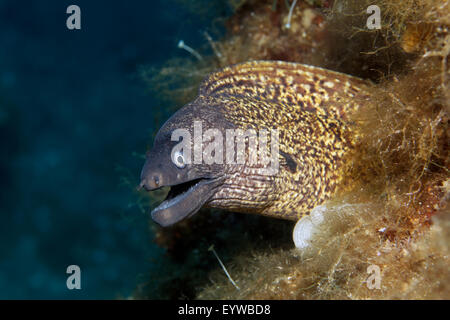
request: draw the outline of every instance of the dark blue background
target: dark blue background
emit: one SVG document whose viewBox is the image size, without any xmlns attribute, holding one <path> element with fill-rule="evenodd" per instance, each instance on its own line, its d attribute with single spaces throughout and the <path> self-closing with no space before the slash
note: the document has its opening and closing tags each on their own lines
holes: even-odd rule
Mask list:
<svg viewBox="0 0 450 320">
<path fill-rule="evenodd" d="M 169 56 L 186 55 L 175 46 L 181 38 L 193 46 L 205 44 L 201 32 L 211 25 L 211 20 L 218 12 L 197 16 L 177 1 L 0 1 L 0 135 L 1 147 L 0 180 L 0 298 L 113 298 L 126 296 L 152 272 L 159 272 L 153 266 L 163 252 L 151 242 L 152 236 L 148 231 L 148 216 L 138 209 L 131 188 L 119 184 L 124 171 L 116 171 L 117 166 L 126 169 L 137 180 L 143 160 L 132 153 L 144 154 L 156 125 L 152 119 L 153 108 L 158 105 L 136 72 L 141 64 L 159 65 Z M 82 290 L 69 291 L 66 287 L 66 267 L 71 264 L 80 265 L 82 272 Z M 66 7 L 72 4 L 80 5 L 82 15 L 82 30 L 74 31 L 66 29 Z"/>
</svg>

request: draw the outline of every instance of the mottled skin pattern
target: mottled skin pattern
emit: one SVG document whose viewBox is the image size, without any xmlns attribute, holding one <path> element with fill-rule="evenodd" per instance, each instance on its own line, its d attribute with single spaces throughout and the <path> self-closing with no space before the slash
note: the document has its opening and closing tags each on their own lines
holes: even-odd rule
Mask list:
<svg viewBox="0 0 450 320">
<path fill-rule="evenodd" d="M 242 128 L 275 128 L 279 129 L 280 151 L 286 155 L 280 157 L 281 168 L 277 176 L 255 176 L 248 164 L 240 170 L 229 165 L 226 169 L 226 180 L 222 188 L 214 195 L 207 205 L 242 212 L 251 212 L 280 218 L 296 220 L 333 195 L 343 177 L 341 161 L 352 147 L 353 137 L 351 127 L 346 124 L 346 114 L 357 109 L 359 104 L 351 102 L 357 95 L 362 98 L 365 84 L 362 80 L 346 75 L 314 67 L 294 63 L 276 62 L 250 62 L 244 64 L 228 67 L 210 76 L 201 87 L 199 99 L 205 99 L 207 104 L 220 106 L 219 112 L 228 120 Z M 295 167 L 286 165 L 286 156 L 295 162 Z"/>
<path fill-rule="evenodd" d="M 214 189 L 202 205 L 240 212 L 256 213 L 279 218 L 297 220 L 335 193 L 344 177 L 343 162 L 354 146 L 355 133 L 347 116 L 357 109 L 359 104 L 369 97 L 363 80 L 339 73 L 301 64 L 272 61 L 255 61 L 228 67 L 210 75 L 201 85 L 197 99 L 180 110 L 163 126 L 156 138 L 153 153 L 160 154 L 167 153 L 163 138 L 172 130 L 181 124 L 186 125 L 192 124 L 194 120 L 202 120 L 206 127 L 219 128 L 225 137 L 225 129 L 236 128 L 260 130 L 274 128 L 279 130 L 280 168 L 278 174 L 271 176 L 257 174 L 257 168 L 247 164 L 236 165 L 225 164 L 209 168 L 205 166 L 189 168 L 186 174 L 187 178 L 179 183 L 200 177 L 220 177 L 220 183 L 214 185 Z M 149 185 L 148 190 L 152 190 L 159 186 L 152 183 L 152 178 L 158 170 L 156 164 L 152 170 L 150 162 L 159 161 L 157 156 L 148 160 L 148 168 L 144 167 L 141 185 Z M 165 173 L 173 174 L 172 169 L 163 164 L 159 164 Z M 160 211 L 161 216 L 176 216 L 178 211 L 174 210 L 166 214 Z M 173 219 L 171 218 L 161 224 L 169 225 Z M 173 185 L 177 183 L 162 183 L 166 185 Z"/>
</svg>

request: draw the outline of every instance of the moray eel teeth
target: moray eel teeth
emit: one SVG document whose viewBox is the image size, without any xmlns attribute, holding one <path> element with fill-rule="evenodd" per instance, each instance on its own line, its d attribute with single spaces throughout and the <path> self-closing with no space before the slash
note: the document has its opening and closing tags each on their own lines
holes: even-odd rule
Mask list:
<svg viewBox="0 0 450 320">
<path fill-rule="evenodd" d="M 316 67 L 301 64 L 276 61 L 254 61 L 228 67 L 211 74 L 200 85 L 198 97 L 173 114 L 158 131 L 141 173 L 141 186 L 150 191 L 169 186 L 171 190 L 165 200 L 151 212 L 153 220 L 163 226 L 168 226 L 193 215 L 202 207 L 213 207 L 236 212 L 253 213 L 282 219 L 297 220 L 334 195 L 344 179 L 346 158 L 355 148 L 356 130 L 349 116 L 371 97 L 368 83 L 361 79 Z M 245 136 L 244 161 L 238 162 L 221 161 L 230 149 L 236 155 L 237 143 L 223 139 L 231 131 L 238 132 L 263 131 L 270 132 L 276 130 L 279 134 L 277 139 L 279 147 L 273 159 L 278 159 L 276 173 L 262 174 L 263 162 L 255 163 L 250 155 L 259 154 L 259 140 L 251 140 L 249 135 Z M 208 155 L 215 161 L 195 161 L 196 155 Z M 210 146 L 218 141 L 223 154 Z M 250 146 L 257 146 L 258 150 L 250 152 Z M 194 143 L 199 136 L 205 141 Z M 182 129 L 185 135 L 176 135 Z M 200 123 L 201 131 L 195 126 Z M 206 132 L 215 133 L 208 136 Z"/>
</svg>

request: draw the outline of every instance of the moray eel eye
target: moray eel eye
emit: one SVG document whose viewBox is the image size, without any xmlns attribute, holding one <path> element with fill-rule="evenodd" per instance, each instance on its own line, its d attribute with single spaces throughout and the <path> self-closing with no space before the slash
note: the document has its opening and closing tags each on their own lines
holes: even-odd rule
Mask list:
<svg viewBox="0 0 450 320">
<path fill-rule="evenodd" d="M 182 169 L 186 166 L 186 162 L 183 153 L 179 152 L 181 151 L 177 151 L 173 153 L 172 157 L 172 161 L 178 168 Z"/>
</svg>

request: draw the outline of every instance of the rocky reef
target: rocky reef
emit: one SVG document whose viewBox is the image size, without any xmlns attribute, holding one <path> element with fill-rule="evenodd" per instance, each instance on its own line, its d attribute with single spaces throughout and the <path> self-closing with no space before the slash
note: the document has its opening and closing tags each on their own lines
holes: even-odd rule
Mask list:
<svg viewBox="0 0 450 320">
<path fill-rule="evenodd" d="M 149 282 L 136 289 L 134 298 L 261 299 L 450 299 L 450 224 L 449 128 L 450 97 L 448 56 L 450 52 L 450 4 L 446 1 L 420 0 L 379 0 L 376 4 L 380 10 L 380 28 L 369 29 L 367 8 L 375 3 L 365 0 L 313 0 L 297 1 L 250 0 L 229 2 L 234 14 L 214 21 L 226 28 L 225 36 L 205 31 L 205 47 L 197 48 L 199 57 L 186 53 L 186 58 L 169 59 L 162 68 L 143 67 L 141 72 L 151 91 L 159 96 L 166 108 L 176 109 L 195 97 L 199 83 L 206 74 L 220 67 L 249 60 L 279 60 L 305 63 L 349 74 L 370 80 L 373 99 L 351 117 L 358 129 L 358 141 L 356 150 L 347 161 L 347 178 L 340 194 L 323 205 L 322 219 L 304 248 L 295 248 L 292 239 L 293 223 L 263 217 L 206 210 L 176 226 L 164 229 L 150 224 L 156 243 L 167 250 L 164 261 L 154 262 L 161 264 L 161 273 L 151 275 Z M 213 244 L 239 289 L 228 278 L 208 248 Z M 140 200 L 144 211 L 158 200 L 158 195 L 139 193 Z M 156 112 L 154 121 L 159 121 L 161 116 Z"/>
</svg>

